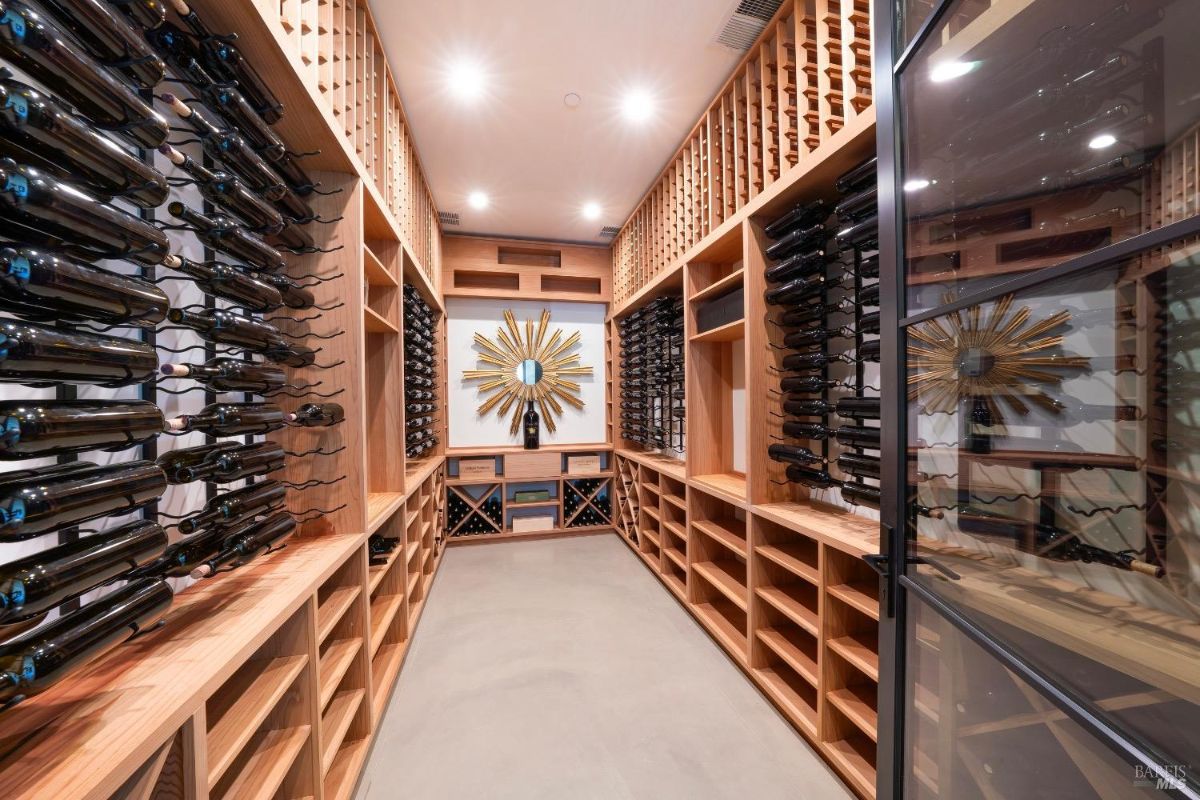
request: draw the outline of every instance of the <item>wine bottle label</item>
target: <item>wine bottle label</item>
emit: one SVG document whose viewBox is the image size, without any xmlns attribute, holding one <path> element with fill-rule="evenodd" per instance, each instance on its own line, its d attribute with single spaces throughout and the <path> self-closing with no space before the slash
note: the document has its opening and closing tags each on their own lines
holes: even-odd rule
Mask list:
<svg viewBox="0 0 1200 800">
<path fill-rule="evenodd" d="M 27 22 L 23 15 L 9 8 L 0 19 L 0 26 L 7 26 L 10 30 L 17 43 L 24 43 L 27 27 Z"/>
<path fill-rule="evenodd" d="M 29 186 L 28 181 L 24 176 L 17 174 L 9 174 L 5 182 L 4 191 L 13 195 L 16 199 L 21 200 L 27 198 L 29 193 Z"/>
<path fill-rule="evenodd" d="M 18 498 L 12 500 L 7 507 L 0 507 L 0 527 L 13 527 L 18 526 L 24 521 L 26 514 L 26 506 L 24 500 Z"/>
</svg>

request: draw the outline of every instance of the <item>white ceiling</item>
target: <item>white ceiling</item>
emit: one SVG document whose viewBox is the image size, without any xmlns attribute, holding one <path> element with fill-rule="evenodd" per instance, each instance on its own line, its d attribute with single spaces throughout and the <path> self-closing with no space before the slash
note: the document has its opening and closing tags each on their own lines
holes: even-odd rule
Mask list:
<svg viewBox="0 0 1200 800">
<path fill-rule="evenodd" d="M 439 210 L 460 213 L 462 225 L 446 231 L 586 242 L 608 242 L 597 235 L 604 225 L 621 226 L 738 61 L 741 55 L 712 42 L 736 0 L 383 0 L 372 7 Z M 479 64 L 487 74 L 488 91 L 476 101 L 461 101 L 448 91 L 447 71 L 463 60 Z M 641 125 L 628 123 L 620 113 L 621 96 L 633 88 L 644 88 L 657 100 L 657 112 Z M 484 211 L 470 209 L 466 196 L 477 189 L 488 193 L 491 205 Z M 592 200 L 604 209 L 599 221 L 584 220 L 580 208 Z M 583 101 L 575 110 L 564 105 L 565 94 L 578 93 Z"/>
</svg>

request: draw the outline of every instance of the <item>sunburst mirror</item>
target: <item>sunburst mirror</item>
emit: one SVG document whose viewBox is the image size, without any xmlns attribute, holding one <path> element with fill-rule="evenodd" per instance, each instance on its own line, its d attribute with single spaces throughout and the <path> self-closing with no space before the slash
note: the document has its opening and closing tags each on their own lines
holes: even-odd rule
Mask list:
<svg viewBox="0 0 1200 800">
<path fill-rule="evenodd" d="M 511 414 L 510 434 L 515 434 L 520 426 L 524 407 L 529 400 L 535 402 L 549 432 L 556 431 L 554 415 L 562 416 L 564 403 L 583 410 L 580 385 L 568 376 L 593 375 L 593 367 L 580 364 L 580 354 L 571 352 L 579 345 L 582 335 L 577 331 L 565 337 L 561 328 L 550 332 L 550 312 L 544 309 L 538 322 L 527 320 L 520 326 L 510 309 L 504 312 L 505 325 L 497 329 L 494 340 L 479 333 L 474 333 L 474 342 L 480 349 L 478 360 L 485 368 L 463 371 L 464 380 L 481 380 L 478 391 L 485 397 L 477 412 L 482 417 L 494 410 L 501 420 Z"/>
<path fill-rule="evenodd" d="M 1056 414 L 1063 406 L 1044 390 L 1058 387 L 1070 372 L 1088 368 L 1089 358 L 1059 353 L 1064 338 L 1057 332 L 1070 321 L 1070 314 L 1062 310 L 1040 321 L 1031 321 L 1032 313 L 1027 306 L 1013 311 L 1013 295 L 1000 297 L 989 315 L 977 306 L 965 311 L 955 311 L 940 320 L 930 320 L 910 327 L 909 360 L 909 400 L 917 401 L 926 413 L 954 413 L 962 400 L 977 400 L 985 404 L 994 424 L 1003 424 L 1005 409 L 1025 417 L 1031 405 Z"/>
</svg>

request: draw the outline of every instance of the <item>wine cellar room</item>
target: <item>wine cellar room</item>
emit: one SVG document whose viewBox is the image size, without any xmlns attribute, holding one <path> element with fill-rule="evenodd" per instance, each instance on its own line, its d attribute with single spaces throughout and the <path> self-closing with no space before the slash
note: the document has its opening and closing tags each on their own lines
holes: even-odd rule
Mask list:
<svg viewBox="0 0 1200 800">
<path fill-rule="evenodd" d="M 212 0 L 0 0 L 0 794 L 13 800 L 345 800 L 523 798 L 1114 800 L 1200 796 L 1200 278 L 1200 156 L 1200 5 L 1186 0 Z"/>
</svg>

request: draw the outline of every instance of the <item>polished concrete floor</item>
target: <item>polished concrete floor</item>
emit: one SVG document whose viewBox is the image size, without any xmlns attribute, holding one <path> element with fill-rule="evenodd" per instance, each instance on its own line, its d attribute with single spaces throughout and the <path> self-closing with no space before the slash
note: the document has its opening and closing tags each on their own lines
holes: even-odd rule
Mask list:
<svg viewBox="0 0 1200 800">
<path fill-rule="evenodd" d="M 357 792 L 357 800 L 553 799 L 564 800 L 739 798 L 753 800 L 851 798 L 851 794 L 694 621 L 614 534 L 579 538 L 455 547 L 448 551 Z"/>
</svg>

